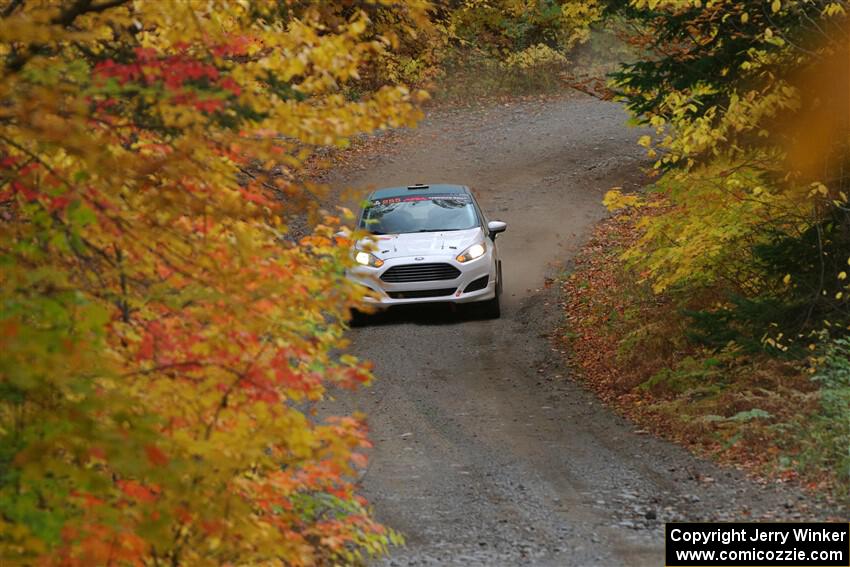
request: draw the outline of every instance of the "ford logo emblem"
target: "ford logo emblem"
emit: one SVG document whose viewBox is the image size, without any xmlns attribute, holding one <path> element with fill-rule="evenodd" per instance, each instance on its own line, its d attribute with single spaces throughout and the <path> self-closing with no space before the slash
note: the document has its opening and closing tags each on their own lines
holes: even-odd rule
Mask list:
<svg viewBox="0 0 850 567">
<path fill-rule="evenodd" d="M 415 257 L 415 261 L 420 261 L 424 260 L 424 257 Z"/>
</svg>

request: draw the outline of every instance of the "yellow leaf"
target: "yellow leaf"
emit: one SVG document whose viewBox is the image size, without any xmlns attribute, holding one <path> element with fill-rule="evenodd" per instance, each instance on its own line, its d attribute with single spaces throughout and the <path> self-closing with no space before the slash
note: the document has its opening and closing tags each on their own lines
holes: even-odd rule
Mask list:
<svg viewBox="0 0 850 567">
<path fill-rule="evenodd" d="M 790 274 L 786 274 L 783 279 L 783 283 L 786 285 L 790 284 L 791 280 L 791 276 Z"/>
<path fill-rule="evenodd" d="M 779 0 L 773 0 L 772 4 L 771 5 L 772 12 L 774 13 L 778 12 L 781 8 L 781 1 Z"/>
<path fill-rule="evenodd" d="M 603 204 L 610 211 L 615 211 L 621 209 L 632 207 L 638 207 L 642 206 L 640 199 L 637 195 L 624 195 L 619 189 L 621 188 L 614 188 L 606 193 L 603 199 Z"/>
<path fill-rule="evenodd" d="M 841 280 L 845 280 L 847 277 L 847 273 L 843 271 L 838 274 L 838 279 Z"/>
</svg>

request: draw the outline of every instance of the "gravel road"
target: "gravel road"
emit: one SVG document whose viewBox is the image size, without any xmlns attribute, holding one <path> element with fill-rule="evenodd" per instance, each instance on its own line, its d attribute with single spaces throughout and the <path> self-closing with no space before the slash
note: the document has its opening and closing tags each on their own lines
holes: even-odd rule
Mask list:
<svg viewBox="0 0 850 567">
<path fill-rule="evenodd" d="M 615 415 L 570 378 L 570 372 L 550 339 L 561 318 L 557 288 L 545 284 L 564 270 L 594 221 L 606 214 L 599 201 L 612 186 L 639 187 L 642 150 L 634 143 L 640 132 L 625 126 L 626 114 L 616 105 L 577 95 L 554 99 L 499 104 L 473 110 L 434 111 L 417 130 L 398 135 L 391 152 L 361 159 L 329 180 L 338 189 L 443 182 L 471 185 L 490 218 L 507 221 L 509 230 L 499 238 L 505 282 L 501 320 L 472 320 L 466 313 L 438 307 L 400 310 L 373 317 L 368 326 L 352 330 L 353 353 L 375 361 L 376 385 L 352 395 L 340 393 L 325 409 L 336 412 L 359 410 L 366 412 L 375 447 L 361 485 L 379 520 L 403 532 L 408 542 L 383 562 L 390 565 L 663 565 L 663 524 L 671 520 L 796 519 L 825 514 L 818 504 L 785 485 L 759 483 L 696 458 L 676 446 L 636 431 L 635 426 Z"/>
</svg>

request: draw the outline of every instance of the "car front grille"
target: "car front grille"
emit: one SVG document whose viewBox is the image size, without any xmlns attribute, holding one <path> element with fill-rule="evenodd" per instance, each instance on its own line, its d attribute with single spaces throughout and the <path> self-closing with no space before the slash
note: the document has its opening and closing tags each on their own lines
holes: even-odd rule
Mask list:
<svg viewBox="0 0 850 567">
<path fill-rule="evenodd" d="M 390 283 L 401 283 L 446 280 L 452 280 L 457 278 L 461 272 L 452 265 L 444 263 L 427 263 L 423 264 L 410 264 L 394 266 L 390 268 L 381 275 L 381 280 Z"/>
<path fill-rule="evenodd" d="M 456 288 L 442 288 L 444 289 L 422 290 L 418 290 L 398 292 L 386 292 L 393 299 L 406 299 L 425 298 L 447 296 L 452 295 L 456 290 Z"/>
</svg>

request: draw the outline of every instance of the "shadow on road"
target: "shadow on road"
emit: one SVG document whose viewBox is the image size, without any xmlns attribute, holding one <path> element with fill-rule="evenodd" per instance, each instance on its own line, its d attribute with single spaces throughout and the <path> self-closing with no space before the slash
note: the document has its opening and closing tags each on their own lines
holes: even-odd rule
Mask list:
<svg viewBox="0 0 850 567">
<path fill-rule="evenodd" d="M 452 325 L 487 319 L 482 313 L 478 305 L 472 304 L 430 303 L 431 304 L 408 305 L 396 306 L 370 313 L 356 312 L 352 313 L 351 327 L 379 326 L 405 324 L 428 325 Z"/>
</svg>

